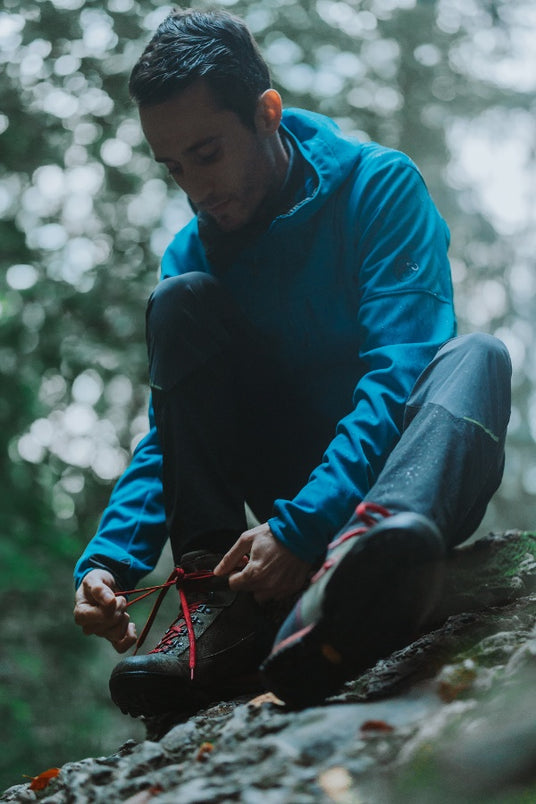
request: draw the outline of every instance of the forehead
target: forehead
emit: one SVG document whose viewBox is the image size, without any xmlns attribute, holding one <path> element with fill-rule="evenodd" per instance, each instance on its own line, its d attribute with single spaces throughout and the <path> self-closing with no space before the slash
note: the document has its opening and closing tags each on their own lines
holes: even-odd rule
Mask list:
<svg viewBox="0 0 536 804">
<path fill-rule="evenodd" d="M 217 103 L 211 90 L 204 81 L 199 80 L 174 97 L 159 104 L 140 107 L 139 111 L 142 128 L 156 158 L 172 157 L 193 147 L 201 140 L 233 133 L 234 127 L 243 127 L 239 117 L 231 110 L 221 108 Z"/>
</svg>

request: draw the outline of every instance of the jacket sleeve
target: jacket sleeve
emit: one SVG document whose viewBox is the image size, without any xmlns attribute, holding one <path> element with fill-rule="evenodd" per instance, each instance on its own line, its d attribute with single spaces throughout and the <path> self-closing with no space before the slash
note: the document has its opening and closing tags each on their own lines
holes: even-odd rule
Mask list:
<svg viewBox="0 0 536 804">
<path fill-rule="evenodd" d="M 355 186 L 349 204 L 355 235 L 352 241 L 353 256 L 350 260 L 359 291 L 356 307 L 359 337 L 355 347 L 365 371 L 357 381 L 350 411 L 338 423 L 333 439 L 326 449 L 322 462 L 312 473 L 307 483 L 293 500 L 276 500 L 269 524 L 275 536 L 295 554 L 311 562 L 322 556 L 331 538 L 346 523 L 356 506 L 371 488 L 400 436 L 405 403 L 419 375 L 434 356 L 440 345 L 456 334 L 449 263 L 447 257 L 448 229 L 436 209 L 416 168 L 407 158 L 397 154 L 369 173 L 366 183 Z"/>
<path fill-rule="evenodd" d="M 162 458 L 151 405 L 149 412 L 151 429 L 137 446 L 130 464 L 117 483 L 102 517 L 96 534 L 89 543 L 75 567 L 74 575 L 76 588 L 88 571 L 95 568 L 103 568 L 111 571 L 121 588 L 126 589 L 134 587 L 142 576 L 151 571 L 156 564 L 167 538 L 161 476 Z"/>
<path fill-rule="evenodd" d="M 110 569 L 122 589 L 133 588 L 142 576 L 154 569 L 167 539 L 162 482 L 162 454 L 155 425 L 152 403 L 149 408 L 150 431 L 137 446 L 130 464 L 115 486 L 96 533 L 77 563 L 74 571 L 75 585 L 79 585 L 84 575 L 93 568 Z M 192 221 L 179 232 L 163 254 L 161 265 L 161 279 L 199 268 L 202 255 L 196 244 L 196 219 Z"/>
</svg>

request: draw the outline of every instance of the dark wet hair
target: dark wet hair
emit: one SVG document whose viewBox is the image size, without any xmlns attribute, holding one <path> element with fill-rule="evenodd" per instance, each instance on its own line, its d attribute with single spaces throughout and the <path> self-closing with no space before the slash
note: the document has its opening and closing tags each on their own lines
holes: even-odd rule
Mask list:
<svg viewBox="0 0 536 804">
<path fill-rule="evenodd" d="M 131 73 L 129 84 L 130 94 L 139 106 L 150 106 L 169 100 L 200 79 L 206 81 L 220 107 L 233 110 L 247 127 L 254 127 L 254 118 L 258 97 L 271 86 L 269 70 L 249 30 L 243 21 L 225 11 L 201 11 L 193 9 L 181 10 L 175 8 L 159 26 Z"/>
</svg>

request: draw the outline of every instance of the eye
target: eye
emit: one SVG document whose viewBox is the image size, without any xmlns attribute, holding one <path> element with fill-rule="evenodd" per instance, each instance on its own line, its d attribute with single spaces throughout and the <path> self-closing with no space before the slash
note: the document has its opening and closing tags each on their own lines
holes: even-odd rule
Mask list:
<svg viewBox="0 0 536 804">
<path fill-rule="evenodd" d="M 197 151 L 196 155 L 197 163 L 203 165 L 212 163 L 218 160 L 221 155 L 221 147 L 217 144 L 211 143 L 204 146 Z"/>
</svg>

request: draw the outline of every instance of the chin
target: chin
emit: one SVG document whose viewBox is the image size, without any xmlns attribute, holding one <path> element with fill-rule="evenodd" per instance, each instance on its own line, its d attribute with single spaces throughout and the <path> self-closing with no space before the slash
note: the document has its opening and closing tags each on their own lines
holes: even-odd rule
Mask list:
<svg viewBox="0 0 536 804">
<path fill-rule="evenodd" d="M 250 219 L 249 217 L 242 219 L 233 219 L 225 218 L 219 219 L 221 220 L 216 219 L 216 223 L 221 230 L 225 232 L 231 232 L 238 231 L 248 224 Z"/>
</svg>

